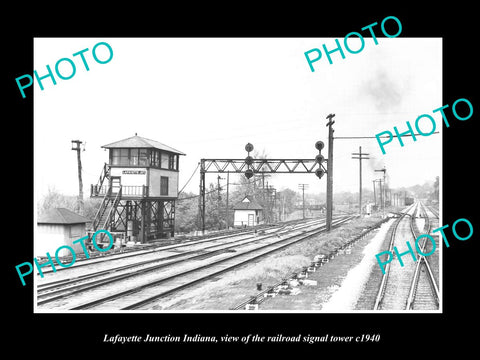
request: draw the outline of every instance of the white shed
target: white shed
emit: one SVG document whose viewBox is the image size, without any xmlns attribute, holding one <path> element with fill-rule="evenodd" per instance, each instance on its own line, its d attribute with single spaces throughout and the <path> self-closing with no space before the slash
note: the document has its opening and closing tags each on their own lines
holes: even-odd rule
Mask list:
<svg viewBox="0 0 480 360">
<path fill-rule="evenodd" d="M 90 222 L 89 219 L 67 209 L 63 208 L 54 208 L 46 211 L 37 218 L 37 234 L 34 246 L 35 256 L 45 256 L 48 251 L 53 259 L 56 251 L 60 246 L 67 245 L 73 248 L 76 253 L 83 253 L 82 247 L 80 243 L 72 244 L 74 241 L 86 236 L 86 223 Z M 62 249 L 57 256 L 65 256 L 70 255 L 69 249 Z"/>
<path fill-rule="evenodd" d="M 263 223 L 263 207 L 259 204 L 250 196 L 245 196 L 244 199 L 233 207 L 234 211 L 234 226 L 239 226 L 243 227 L 248 226 L 255 226 Z"/>
</svg>

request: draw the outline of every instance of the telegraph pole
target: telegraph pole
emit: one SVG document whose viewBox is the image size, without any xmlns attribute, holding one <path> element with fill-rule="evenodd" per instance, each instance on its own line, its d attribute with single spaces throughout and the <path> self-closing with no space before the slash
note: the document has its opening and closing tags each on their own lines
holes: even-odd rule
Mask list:
<svg viewBox="0 0 480 360">
<path fill-rule="evenodd" d="M 229 227 L 229 191 L 229 172 L 227 172 L 227 177 L 226 200 L 226 228 L 228 231 Z"/>
<path fill-rule="evenodd" d="M 378 188 L 379 203 L 380 207 L 382 207 L 383 201 L 382 183 L 382 179 L 375 179 L 377 180 L 373 180 L 374 190 L 375 201 L 375 205 L 377 205 L 377 196 L 375 192 L 376 186 L 375 184 L 378 183 L 379 185 L 378 184 L 379 190 Z M 379 171 L 381 171 L 380 169 Z"/>
<path fill-rule="evenodd" d="M 329 127 L 328 144 L 327 174 L 327 202 L 326 227 L 326 231 L 330 231 L 332 222 L 333 204 L 333 135 L 334 129 L 333 131 L 332 125 L 336 122 L 332 120 L 335 114 L 329 114 L 326 118 L 329 120 L 326 125 Z"/>
<path fill-rule="evenodd" d="M 300 184 L 299 183 L 298 188 L 302 190 L 303 209 L 303 219 L 305 219 L 305 197 L 304 195 L 305 189 L 308 189 L 309 184 Z"/>
<path fill-rule="evenodd" d="M 383 213 L 383 217 L 385 217 L 385 198 L 386 192 L 385 194 L 386 181 L 385 183 L 386 177 L 386 169 L 384 165 L 384 168 L 379 170 L 375 170 L 375 172 L 383 172 L 383 187 L 381 187 L 382 203 Z"/>
<path fill-rule="evenodd" d="M 359 211 L 360 217 L 362 214 L 362 160 L 370 159 L 371 158 L 365 156 L 370 154 L 366 153 L 362 153 L 362 149 L 360 145 L 359 148 L 359 153 L 353 153 L 351 154 L 358 157 L 352 157 L 352 159 L 358 159 L 359 161 Z"/>
<path fill-rule="evenodd" d="M 83 189 L 82 174 L 81 152 L 81 144 L 83 144 L 83 142 L 79 140 L 71 140 L 72 144 L 72 149 L 70 150 L 73 150 L 77 152 L 78 173 L 79 187 L 79 194 L 77 200 L 77 211 L 80 215 L 84 215 Z"/>
<path fill-rule="evenodd" d="M 201 158 L 200 165 L 200 175 L 199 194 L 199 198 L 198 205 L 199 209 L 198 214 L 198 221 L 199 223 L 198 228 L 202 230 L 202 235 L 206 234 L 205 233 L 205 161 Z"/>
<path fill-rule="evenodd" d="M 221 221 L 220 223 L 221 215 L 221 206 L 220 208 L 221 202 L 221 193 L 220 180 L 223 180 L 219 174 L 217 177 L 217 193 L 218 191 L 217 200 L 217 211 L 218 225 L 218 229 L 221 230 Z"/>
</svg>

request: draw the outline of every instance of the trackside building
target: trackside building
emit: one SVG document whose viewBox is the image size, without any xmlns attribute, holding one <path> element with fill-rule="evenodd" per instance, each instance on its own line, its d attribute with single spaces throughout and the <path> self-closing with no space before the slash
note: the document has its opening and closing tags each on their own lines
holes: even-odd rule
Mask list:
<svg viewBox="0 0 480 360">
<path fill-rule="evenodd" d="M 77 240 L 82 237 L 86 236 L 86 224 L 90 222 L 89 219 L 65 208 L 52 208 L 39 215 L 37 222 L 37 235 L 35 239 L 34 252 L 34 256 L 44 256 L 48 252 L 53 256 L 58 248 L 65 245 L 70 246 L 77 253 L 83 252 L 82 247 L 80 243 L 73 244 L 73 241 Z M 68 249 L 61 249 L 58 255 L 63 256 L 71 255 Z"/>
<path fill-rule="evenodd" d="M 264 223 L 263 214 L 263 207 L 259 204 L 250 196 L 245 196 L 242 201 L 238 203 L 233 207 L 234 211 L 234 226 L 238 226 L 242 227 L 249 226 L 255 226 Z"/>
</svg>

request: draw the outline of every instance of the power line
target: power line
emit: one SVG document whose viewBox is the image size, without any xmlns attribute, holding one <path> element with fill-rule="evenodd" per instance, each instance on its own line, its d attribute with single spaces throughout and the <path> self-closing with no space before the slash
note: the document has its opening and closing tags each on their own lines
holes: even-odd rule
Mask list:
<svg viewBox="0 0 480 360">
<path fill-rule="evenodd" d="M 190 199 L 197 198 L 201 195 L 193 195 L 193 196 L 182 198 L 178 198 L 177 201 L 189 200 Z M 212 190 L 205 193 L 206 195 L 214 192 L 218 190 L 216 188 Z"/>
<path fill-rule="evenodd" d="M 192 196 L 191 196 L 183 198 L 178 198 L 177 201 L 187 200 L 195 198 L 197 198 L 201 195 L 194 195 Z M 213 190 L 206 192 L 205 195 L 215 192 L 218 189 L 213 189 Z M 257 178 L 252 181 L 252 183 L 254 182 L 258 182 L 262 180 L 261 178 Z M 231 185 L 244 185 L 246 184 L 238 183 L 228 183 Z M 187 181 L 187 183 L 178 194 L 180 194 L 183 189 L 188 183 Z M 195 173 L 196 172 L 194 172 L 189 180 L 192 178 Z M 198 165 L 197 168 L 198 170 Z"/>
<path fill-rule="evenodd" d="M 195 174 L 197 170 L 200 165 L 200 163 L 198 163 L 197 166 L 192 174 L 186 183 L 178 193 L 179 196 L 188 184 Z"/>
<path fill-rule="evenodd" d="M 334 137 L 334 139 L 363 139 L 378 138 L 375 136 L 345 136 L 341 137 Z M 405 135 L 400 135 L 403 136 L 412 136 L 411 134 L 407 134 Z M 424 135 L 418 134 L 413 134 L 416 136 L 422 136 Z M 397 135 L 393 135 L 393 134 L 390 136 L 395 137 L 400 137 Z M 384 138 L 388 136 L 386 136 L 379 136 L 379 138 Z M 439 134 L 438 130 L 437 132 L 431 133 L 434 134 Z"/>
</svg>

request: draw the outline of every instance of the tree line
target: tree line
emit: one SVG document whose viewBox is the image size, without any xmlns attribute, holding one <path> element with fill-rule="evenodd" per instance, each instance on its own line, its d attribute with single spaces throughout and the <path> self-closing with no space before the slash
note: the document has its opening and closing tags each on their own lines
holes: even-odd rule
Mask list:
<svg viewBox="0 0 480 360">
<path fill-rule="evenodd" d="M 279 208 L 285 216 L 295 211 L 295 204 L 298 194 L 292 190 L 286 189 L 275 193 L 271 186 L 265 188 L 265 183 L 257 176 L 249 180 L 240 175 L 238 181 L 232 177 L 229 183 L 228 202 L 228 212 L 227 208 L 227 188 L 225 180 L 219 188 L 218 183 L 210 183 L 206 189 L 205 204 L 205 227 L 209 230 L 226 229 L 228 221 L 229 228 L 233 226 L 234 206 L 242 200 L 247 195 L 252 196 L 264 209 L 264 216 L 267 222 L 272 222 L 279 219 Z M 176 232 L 187 233 L 198 229 L 198 207 L 199 195 L 191 192 L 182 192 L 176 201 L 175 218 Z M 37 214 L 40 215 L 50 208 L 65 208 L 74 212 L 77 210 L 77 196 L 73 196 L 61 194 L 55 187 L 50 187 L 47 192 L 37 203 Z M 103 199 L 87 197 L 84 201 L 84 216 L 92 221 Z"/>
</svg>

